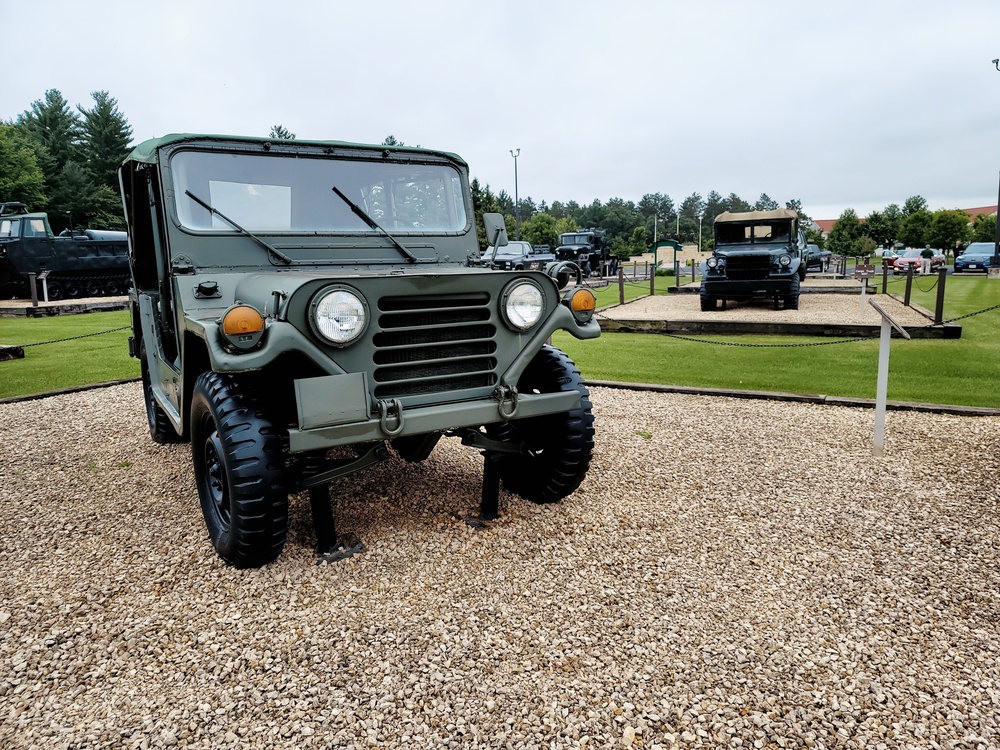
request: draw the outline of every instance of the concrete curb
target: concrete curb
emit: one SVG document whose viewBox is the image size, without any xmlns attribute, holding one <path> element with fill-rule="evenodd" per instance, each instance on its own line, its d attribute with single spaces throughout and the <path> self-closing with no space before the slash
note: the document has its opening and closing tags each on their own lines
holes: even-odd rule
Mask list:
<svg viewBox="0 0 1000 750">
<path fill-rule="evenodd" d="M 817 394 L 806 394 L 693 387 L 670 385 L 620 382 L 616 381 L 585 380 L 585 385 L 630 390 L 737 398 L 809 403 L 875 409 L 875 400 L 832 396 Z M 943 405 L 914 402 L 888 401 L 886 407 L 890 410 L 948 414 L 960 416 L 1000 416 L 1000 408 L 978 407 L 955 405 Z"/>
</svg>

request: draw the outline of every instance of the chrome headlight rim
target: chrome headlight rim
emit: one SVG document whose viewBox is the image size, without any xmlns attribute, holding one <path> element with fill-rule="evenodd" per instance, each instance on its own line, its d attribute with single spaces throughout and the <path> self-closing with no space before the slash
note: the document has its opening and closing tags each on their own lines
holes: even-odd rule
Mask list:
<svg viewBox="0 0 1000 750">
<path fill-rule="evenodd" d="M 706 261 L 706 266 L 710 269 L 716 269 L 719 264 L 719 259 L 715 256 L 710 256 Z"/>
<path fill-rule="evenodd" d="M 500 297 L 499 304 L 499 311 L 501 316 L 508 328 L 517 333 L 524 333 L 531 330 L 543 319 L 546 306 L 546 300 L 544 292 L 540 286 L 531 279 L 521 278 L 512 282 L 505 287 Z M 530 307 L 526 309 L 523 304 L 524 298 L 515 296 L 523 293 L 537 299 L 537 309 L 533 314 Z"/>
<path fill-rule="evenodd" d="M 324 287 L 315 294 L 310 303 L 308 316 L 310 325 L 316 336 L 325 344 L 339 348 L 349 346 L 358 340 L 368 328 L 371 318 L 369 306 L 364 296 L 356 289 L 348 285 L 337 284 Z M 352 323 L 346 315 L 343 322 L 338 322 L 337 315 L 328 309 L 322 309 L 325 303 L 347 305 L 346 313 L 353 311 L 356 318 Z M 338 326 L 343 326 L 346 322 L 346 328 L 340 328 L 345 332 L 337 336 Z"/>
<path fill-rule="evenodd" d="M 787 268 L 791 265 L 792 259 L 790 255 L 786 254 L 778 255 L 777 262 L 778 265 L 783 268 Z"/>
</svg>

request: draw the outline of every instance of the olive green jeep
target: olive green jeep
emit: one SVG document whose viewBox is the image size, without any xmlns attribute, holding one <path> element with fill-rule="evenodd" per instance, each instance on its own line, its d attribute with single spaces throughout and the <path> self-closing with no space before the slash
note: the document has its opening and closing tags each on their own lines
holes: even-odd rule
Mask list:
<svg viewBox="0 0 1000 750">
<path fill-rule="evenodd" d="M 329 482 L 397 454 L 411 463 L 426 459 L 442 436 L 455 437 L 485 455 L 480 517 L 496 516 L 500 481 L 508 490 L 536 503 L 558 502 L 578 488 L 590 465 L 594 432 L 591 402 L 579 371 L 566 355 L 546 343 L 557 329 L 583 340 L 599 336 L 593 293 L 580 287 L 580 271 L 571 263 L 551 262 L 544 270 L 496 271 L 481 261 L 466 163 L 454 154 L 418 148 L 206 135 L 170 135 L 139 144 L 119 168 L 132 276 L 130 353 L 140 360 L 149 432 L 156 443 L 190 441 L 197 489 L 209 536 L 220 557 L 238 567 L 261 566 L 280 555 L 286 538 L 289 494 L 309 490 L 321 559 L 335 559 L 364 548 L 356 539 L 336 535 L 330 505 Z M 502 246 L 508 241 L 501 216 L 484 216 L 489 244 Z"/>
</svg>

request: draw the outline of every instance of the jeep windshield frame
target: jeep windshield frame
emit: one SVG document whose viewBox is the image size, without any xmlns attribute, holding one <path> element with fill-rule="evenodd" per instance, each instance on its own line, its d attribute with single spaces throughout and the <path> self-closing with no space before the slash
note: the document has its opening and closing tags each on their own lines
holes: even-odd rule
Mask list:
<svg viewBox="0 0 1000 750">
<path fill-rule="evenodd" d="M 235 149 L 184 147 L 171 151 L 167 161 L 171 199 L 179 228 L 187 234 L 225 236 L 241 233 L 232 224 L 237 223 L 244 233 L 264 236 L 287 253 L 302 243 L 315 248 L 316 244 L 306 238 L 329 237 L 354 238 L 351 244 L 386 245 L 386 226 L 394 235 L 411 237 L 459 237 L 468 234 L 471 224 L 466 180 L 460 168 L 435 154 L 408 153 L 402 159 L 387 159 L 377 150 L 329 154 L 312 151 L 251 152 Z M 377 223 L 377 227 L 364 220 L 330 189 L 335 185 Z M 203 203 L 190 199 L 191 194 L 204 198 Z M 397 248 L 388 248 L 398 258 Z"/>
</svg>

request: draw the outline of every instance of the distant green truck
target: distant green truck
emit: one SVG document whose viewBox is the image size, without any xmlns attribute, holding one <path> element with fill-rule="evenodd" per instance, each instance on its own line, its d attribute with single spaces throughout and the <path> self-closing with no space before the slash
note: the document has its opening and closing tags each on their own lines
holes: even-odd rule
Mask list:
<svg viewBox="0 0 1000 750">
<path fill-rule="evenodd" d="M 330 142 L 201 135 L 170 135 L 139 144 L 120 168 L 133 283 L 131 354 L 140 359 L 148 428 L 157 443 L 191 441 L 195 479 L 209 536 L 220 557 L 238 567 L 260 566 L 278 557 L 286 540 L 289 492 L 310 491 L 321 557 L 334 560 L 346 546 L 334 533 L 328 486 L 333 480 L 397 454 L 407 461 L 424 461 L 442 436 L 454 436 L 486 456 L 483 515 L 491 515 L 500 483 L 534 503 L 553 503 L 572 493 L 584 479 L 592 458 L 594 428 L 589 394 L 574 363 L 546 342 L 557 329 L 584 340 L 599 336 L 594 294 L 569 282 L 580 278 L 575 266 L 553 261 L 543 270 L 497 271 L 484 264 L 477 241 L 467 164 L 454 154 L 424 149 Z M 501 248 L 508 242 L 502 216 L 485 216 L 490 243 Z"/>
<path fill-rule="evenodd" d="M 700 305 L 702 311 L 716 310 L 725 300 L 744 301 L 756 298 L 770 299 L 788 309 L 798 309 L 801 282 L 807 277 L 807 243 L 799 224 L 797 212 L 789 208 L 769 211 L 724 212 L 714 220 L 714 253 L 708 258 L 700 289 Z"/>
</svg>

